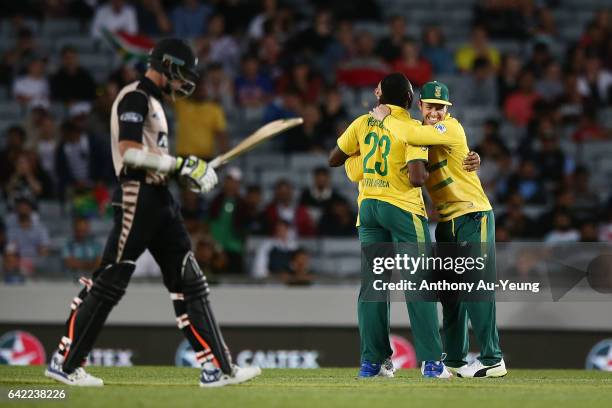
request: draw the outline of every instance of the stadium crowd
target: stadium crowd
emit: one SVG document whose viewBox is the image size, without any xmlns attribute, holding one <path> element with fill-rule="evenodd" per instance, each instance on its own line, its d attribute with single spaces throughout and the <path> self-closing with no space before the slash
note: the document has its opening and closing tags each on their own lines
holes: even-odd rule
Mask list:
<svg viewBox="0 0 612 408">
<path fill-rule="evenodd" d="M 453 111 L 482 112 L 482 119 L 471 147 L 481 155 L 480 177 L 497 214 L 497 241 L 591 242 L 612 240 L 612 208 L 611 171 L 603 175 L 604 185 L 592 182 L 595 167 L 581 151 L 591 143 L 612 143 L 612 24 L 609 9 L 596 11 L 574 41 L 563 40 L 552 8 L 563 6 L 561 1 L 478 1 L 473 5 L 470 32 L 464 43 L 451 48 L 445 38 L 454 33 L 435 18 L 421 28 L 421 36 L 410 36 L 410 13 L 386 16 L 382 3 L 371 0 L 345 1 L 207 1 L 48 0 L 1 3 L 3 38 L 0 61 L 0 86 L 12 105 L 19 104 L 0 139 L 0 184 L 4 206 L 0 235 L 4 282 L 22 282 L 27 276 L 44 276 L 46 260 L 57 237 L 50 237 L 47 220 L 36 211 L 43 202 L 57 202 L 66 211 L 62 223 L 73 223 L 73 232 L 60 247 L 63 269 L 72 276 L 94 271 L 103 250 L 89 223 L 110 218 L 110 196 L 116 182 L 110 155 L 110 109 L 119 90 L 142 72 L 147 41 L 172 34 L 189 40 L 197 53 L 202 73 L 195 93 L 187 100 L 168 101 L 167 110 L 174 119 L 173 133 L 177 155 L 195 154 L 208 160 L 228 148 L 243 132 L 277 118 L 303 116 L 304 125 L 261 149 L 275 155 L 320 154 L 329 150 L 352 119 L 369 108 L 361 105 L 382 77 L 393 70 L 403 72 L 416 88 L 432 79 L 455 78 L 450 87 Z M 274 275 L 289 283 L 304 284 L 313 281 L 308 252 L 299 246 L 300 238 L 356 237 L 354 197 L 345 197 L 335 184 L 329 168 L 312 166 L 309 185 L 300 192 L 288 177 L 269 183 L 252 183 L 240 166 L 227 169 L 217 190 L 206 198 L 181 188 L 182 213 L 193 239 L 197 262 L 212 276 L 248 274 L 257 279 Z M 78 21 L 82 36 L 91 36 L 94 52 L 109 53 L 111 39 L 115 39 L 114 70 L 102 76 L 81 62 L 80 48 L 68 42 L 57 51 L 41 47 L 40 25 L 53 21 Z M 246 239 L 251 236 L 268 236 L 247 263 Z M 518 44 L 511 52 L 497 47 L 498 42 Z M 429 220 L 437 220 L 433 209 Z"/>
</svg>

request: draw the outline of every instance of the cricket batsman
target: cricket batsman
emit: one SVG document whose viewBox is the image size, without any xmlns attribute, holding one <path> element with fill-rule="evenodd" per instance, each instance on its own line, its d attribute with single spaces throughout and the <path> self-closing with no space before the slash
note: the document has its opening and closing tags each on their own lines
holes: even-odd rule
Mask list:
<svg viewBox="0 0 612 408">
<path fill-rule="evenodd" d="M 495 253 L 495 221 L 493 211 L 476 172 L 465 172 L 463 161 L 469 150 L 465 133 L 460 123 L 447 112 L 450 104 L 448 86 L 436 81 L 426 83 L 422 88 L 419 104 L 424 124 L 411 133 L 405 133 L 404 121 L 395 114 L 394 107 L 381 104 L 370 113 L 393 133 L 404 132 L 409 143 L 429 146 L 429 161 L 426 188 L 441 218 L 435 231 L 437 243 L 455 243 L 457 248 L 468 245 L 473 255 L 485 256 L 487 260 L 481 276 L 490 282 L 496 276 Z M 465 301 L 453 294 L 440 296 L 443 307 L 443 321 L 445 350 L 447 354 L 446 365 L 460 377 L 501 377 L 507 374 L 496 325 L 496 307 L 493 293 L 484 301 Z M 465 360 L 469 350 L 468 319 L 470 320 L 480 349 L 480 355 L 476 361 L 468 365 Z"/>
<path fill-rule="evenodd" d="M 358 154 L 364 157 L 363 166 L 364 178 L 360 195 L 358 230 L 362 247 L 378 243 L 403 243 L 428 244 L 430 239 L 425 210 L 420 187 L 426 175 L 424 162 L 427 158 L 427 148 L 411 145 L 408 141 L 408 135 L 412 133 L 412 129 L 421 125 L 412 120 L 407 110 L 413 99 L 412 85 L 402 73 L 393 73 L 384 78 L 375 92 L 381 103 L 388 104 L 393 114 L 401 124 L 398 130 L 389 132 L 383 123 L 366 114 L 356 118 L 338 140 L 337 145 L 330 154 L 329 165 L 335 167 L 343 165 L 349 157 Z M 358 319 L 360 335 L 361 365 L 359 377 L 393 376 L 393 369 L 390 359 L 392 352 L 389 340 L 389 301 L 371 301 L 366 294 L 371 292 L 374 276 L 366 261 L 362 262 L 361 287 L 358 302 Z M 427 377 L 446 378 L 452 376 L 442 361 L 442 346 L 439 330 L 436 302 L 420 301 L 406 303 L 414 336 L 417 356 L 422 363 L 422 374 Z"/>
<path fill-rule="evenodd" d="M 104 381 L 87 373 L 83 366 L 110 312 L 123 296 L 135 267 L 135 260 L 148 248 L 162 270 L 164 284 L 169 291 L 175 312 L 177 324 L 195 351 L 197 360 L 201 365 L 200 386 L 214 387 L 245 382 L 260 374 L 261 370 L 257 367 L 242 368 L 233 364 L 210 305 L 208 284 L 193 255 L 189 237 L 180 214 L 179 206 L 168 189 L 168 180 L 173 175 L 188 183 L 195 192 L 206 193 L 217 184 L 217 176 L 213 168 L 194 156 L 176 159 L 176 166 L 168 153 L 168 125 L 162 104 L 164 93 L 172 97 L 189 95 L 195 90 L 197 60 L 189 46 L 181 39 L 165 39 L 158 42 L 150 53 L 148 69 L 141 79 L 126 86 L 120 91 L 112 107 L 111 122 L 111 143 L 114 166 L 120 184 L 113 196 L 114 225 L 106 244 L 101 265 L 85 288 L 73 299 L 65 333 L 45 373 L 49 377 L 68 385 L 81 386 L 102 386 Z M 150 170 L 152 160 L 157 166 L 157 171 Z M 142 164 L 145 160 L 149 163 L 146 170 Z"/>
</svg>

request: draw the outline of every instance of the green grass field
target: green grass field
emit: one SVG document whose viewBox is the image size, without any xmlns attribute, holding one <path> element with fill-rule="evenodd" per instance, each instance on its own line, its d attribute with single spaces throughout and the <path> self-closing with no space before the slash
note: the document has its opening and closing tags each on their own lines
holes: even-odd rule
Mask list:
<svg viewBox="0 0 612 408">
<path fill-rule="evenodd" d="M 394 379 L 355 380 L 356 369 L 326 369 L 306 370 L 274 369 L 264 370 L 262 376 L 246 384 L 216 389 L 201 389 L 197 384 L 198 371 L 194 369 L 170 367 L 90 368 L 90 372 L 103 378 L 106 385 L 102 388 L 66 388 L 47 379 L 42 375 L 43 367 L 18 367 L 0 366 L 0 406 L 42 405 L 40 401 L 8 401 L 7 394 L 10 389 L 39 388 L 62 388 L 67 390 L 67 398 L 62 402 L 55 402 L 50 406 L 99 407 L 183 407 L 188 406 L 211 407 L 304 407 L 310 408 L 399 406 L 408 407 L 435 406 L 466 407 L 584 407 L 612 407 L 612 373 L 576 370 L 513 370 L 503 379 L 465 379 L 435 380 L 423 379 L 417 370 L 401 370 Z"/>
</svg>

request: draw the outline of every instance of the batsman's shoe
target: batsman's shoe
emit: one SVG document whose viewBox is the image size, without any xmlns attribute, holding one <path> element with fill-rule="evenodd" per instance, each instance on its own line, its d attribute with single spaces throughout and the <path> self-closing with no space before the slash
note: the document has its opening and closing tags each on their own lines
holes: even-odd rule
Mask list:
<svg viewBox="0 0 612 408">
<path fill-rule="evenodd" d="M 84 368 L 80 367 L 73 372 L 69 374 L 63 371 L 62 365 L 63 363 L 63 358 L 59 353 L 55 353 L 50 362 L 45 372 L 45 376 L 68 385 L 87 387 L 100 387 L 104 385 L 103 380 L 87 373 Z"/>
<path fill-rule="evenodd" d="M 395 368 L 391 359 L 392 358 L 387 358 L 382 364 L 381 368 L 379 372 L 378 376 L 390 378 L 394 378 Z"/>
<path fill-rule="evenodd" d="M 427 378 L 434 378 L 447 379 L 452 377 L 452 373 L 448 369 L 442 361 L 422 361 L 421 371 L 423 376 Z"/>
<path fill-rule="evenodd" d="M 239 384 L 250 380 L 261 374 L 261 370 L 258 366 L 245 367 L 233 366 L 233 371 L 231 375 L 225 374 L 220 369 L 215 366 L 207 366 L 206 363 L 202 369 L 200 380 L 200 387 L 221 387 L 227 385 Z"/>
<path fill-rule="evenodd" d="M 468 365 L 463 366 L 457 370 L 457 376 L 464 378 L 494 378 L 506 376 L 507 372 L 504 360 L 502 359 L 499 363 L 492 365 L 488 366 L 477 360 Z"/>
</svg>

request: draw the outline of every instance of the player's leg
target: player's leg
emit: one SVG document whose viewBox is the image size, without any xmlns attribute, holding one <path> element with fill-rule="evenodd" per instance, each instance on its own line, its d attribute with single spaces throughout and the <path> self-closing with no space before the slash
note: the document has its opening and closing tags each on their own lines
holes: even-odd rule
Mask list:
<svg viewBox="0 0 612 408">
<path fill-rule="evenodd" d="M 464 367 L 458 371 L 458 375 L 465 377 L 483 376 L 492 377 L 502 376 L 506 374 L 505 364 L 499 342 L 499 337 L 496 322 L 496 308 L 494 292 L 486 294 L 486 299 L 475 301 L 468 301 L 464 302 L 475 336 L 480 348 L 480 355 L 477 362 Z M 472 244 L 470 248 L 473 256 L 486 257 L 485 267 L 481 272 L 475 271 L 478 275 L 469 280 L 483 280 L 487 282 L 494 282 L 496 278 L 495 237 L 495 223 L 493 211 L 465 214 L 465 221 L 457 232 L 461 242 L 466 241 Z"/>
<path fill-rule="evenodd" d="M 92 285 L 79 295 L 80 303 L 75 300 L 68 323 L 67 335 L 61 341 L 63 354 L 55 366 L 50 365 L 46 375 L 71 385 L 102 385 L 100 384 L 83 384 L 84 371 L 81 366 L 96 340 L 110 312 L 123 296 L 135 266 L 135 261 L 146 247 L 148 238 L 154 233 L 156 218 L 154 200 L 149 199 L 147 189 L 136 181 L 123 183 L 115 194 L 114 201 L 122 204 L 114 208 L 114 227 L 109 237 L 105 251 L 104 259 L 114 259 L 110 263 L 97 270 Z"/>
<path fill-rule="evenodd" d="M 444 363 L 452 370 L 461 367 L 467 363 L 466 358 L 469 351 L 468 316 L 464 303 L 460 301 L 461 294 L 457 293 L 441 292 L 440 299 L 443 310 L 443 336 L 444 352 L 448 355 Z M 445 222 L 439 222 L 436 228 L 436 240 L 439 244 L 437 248 L 439 257 L 456 256 L 454 249 L 455 244 L 454 221 L 447 221 Z M 445 279 L 448 281 L 454 281 L 456 277 L 454 271 L 436 271 L 439 279 Z"/>
<path fill-rule="evenodd" d="M 422 362 L 422 373 L 428 377 L 447 378 L 451 376 L 442 362 L 442 344 L 440 336 L 437 309 L 437 302 L 431 300 L 429 294 L 421 293 L 417 299 L 411 298 L 407 301 L 407 306 L 417 358 Z M 426 218 L 411 213 L 384 202 L 379 208 L 379 216 L 383 225 L 390 230 L 392 241 L 398 244 L 398 248 L 412 257 L 429 256 L 431 251 L 431 240 Z M 424 279 L 430 280 L 430 270 L 422 269 L 411 275 L 404 276 L 418 283 Z"/>
<path fill-rule="evenodd" d="M 177 324 L 195 351 L 197 360 L 202 366 L 201 386 L 217 386 L 242 382 L 252 378 L 261 373 L 258 367 L 241 368 L 233 365 L 230 354 L 214 316 L 209 299 L 209 290 L 207 282 L 192 253 L 189 236 L 184 226 L 179 208 L 168 192 L 166 212 L 163 218 L 163 225 L 159 234 L 153 239 L 149 248 L 162 270 L 164 283 L 170 293 L 176 316 Z"/>
<path fill-rule="evenodd" d="M 390 243 L 390 235 L 378 222 L 375 215 L 378 200 L 365 200 L 360 204 L 359 216 L 360 220 L 359 235 L 362 249 L 361 254 L 361 284 L 357 307 L 358 311 L 358 321 L 360 337 L 360 352 L 361 364 L 360 377 L 370 377 L 379 375 L 384 362 L 391 357 L 392 353 L 389 337 L 390 331 L 390 324 L 389 320 L 390 308 L 387 292 L 383 293 L 374 290 L 373 284 L 375 279 L 385 279 L 384 275 L 373 275 L 371 262 L 373 256 L 380 256 L 378 244 Z"/>
</svg>

